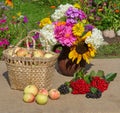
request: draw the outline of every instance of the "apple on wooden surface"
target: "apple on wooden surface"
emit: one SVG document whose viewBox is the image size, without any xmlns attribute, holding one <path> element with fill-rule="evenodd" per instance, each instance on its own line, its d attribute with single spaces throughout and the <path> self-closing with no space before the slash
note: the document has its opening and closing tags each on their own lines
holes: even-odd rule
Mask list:
<svg viewBox="0 0 120 113">
<path fill-rule="evenodd" d="M 48 96 L 48 90 L 44 88 L 43 88 L 39 90 L 38 93 L 39 94 L 43 94 L 47 96 Z"/>
<path fill-rule="evenodd" d="M 30 84 L 32 85 L 27 85 L 24 89 L 24 93 L 31 93 L 35 96 L 36 96 L 38 92 L 38 88 L 34 85 Z"/>
<path fill-rule="evenodd" d="M 49 92 L 49 97 L 53 100 L 59 99 L 60 97 L 60 92 L 56 89 L 51 89 Z"/>
<path fill-rule="evenodd" d="M 35 98 L 36 103 L 40 105 L 45 105 L 48 101 L 48 96 L 43 94 L 37 94 L 37 96 Z"/>
<path fill-rule="evenodd" d="M 25 93 L 23 96 L 23 101 L 27 103 L 29 103 L 34 102 L 35 98 L 35 96 L 31 93 Z"/>
</svg>

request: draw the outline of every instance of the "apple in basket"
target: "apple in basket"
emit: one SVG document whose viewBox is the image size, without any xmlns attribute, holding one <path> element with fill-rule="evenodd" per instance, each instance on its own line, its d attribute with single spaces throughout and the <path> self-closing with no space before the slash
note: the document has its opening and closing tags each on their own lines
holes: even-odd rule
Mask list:
<svg viewBox="0 0 120 113">
<path fill-rule="evenodd" d="M 13 56 L 13 49 L 11 49 L 8 51 L 8 55 Z"/>
<path fill-rule="evenodd" d="M 29 103 L 34 102 L 35 98 L 35 96 L 31 93 L 25 93 L 23 96 L 23 101 L 27 103 Z"/>
<path fill-rule="evenodd" d="M 51 89 L 49 92 L 49 97 L 53 100 L 59 99 L 60 97 L 60 92 L 56 89 Z"/>
<path fill-rule="evenodd" d="M 28 54 L 28 51 L 26 49 L 22 48 L 20 48 L 16 53 L 17 56 L 19 57 L 23 57 Z"/>
<path fill-rule="evenodd" d="M 38 88 L 34 85 L 29 85 L 25 87 L 24 90 L 24 94 L 27 93 L 31 93 L 35 96 L 36 96 L 38 92 Z"/>
<path fill-rule="evenodd" d="M 41 50 L 36 50 L 33 52 L 33 56 L 36 57 L 43 57 L 44 56 L 44 52 Z"/>
<path fill-rule="evenodd" d="M 38 93 L 39 94 L 43 94 L 47 96 L 48 96 L 48 90 L 44 88 L 43 88 L 39 90 Z"/>
<path fill-rule="evenodd" d="M 29 53 L 24 56 L 30 58 L 33 57 L 31 56 L 33 55 Z"/>
<path fill-rule="evenodd" d="M 49 53 L 45 53 L 44 57 L 46 58 L 50 58 L 53 57 L 53 54 Z"/>
<path fill-rule="evenodd" d="M 37 96 L 35 98 L 36 103 L 40 105 L 43 105 L 47 103 L 48 101 L 48 96 L 44 94 L 37 94 Z"/>
</svg>

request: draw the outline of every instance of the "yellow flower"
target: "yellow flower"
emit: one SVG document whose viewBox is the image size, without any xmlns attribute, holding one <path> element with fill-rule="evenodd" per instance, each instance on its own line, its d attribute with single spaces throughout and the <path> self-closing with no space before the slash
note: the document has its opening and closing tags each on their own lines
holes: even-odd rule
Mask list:
<svg viewBox="0 0 120 113">
<path fill-rule="evenodd" d="M 13 8 L 13 4 L 12 0 L 6 0 L 5 3 L 7 5 Z"/>
<path fill-rule="evenodd" d="M 83 24 L 87 23 L 87 21 L 88 20 L 84 19 L 82 21 Z"/>
<path fill-rule="evenodd" d="M 82 23 L 78 23 L 74 25 L 72 29 L 73 31 L 73 33 L 74 35 L 79 37 L 80 35 L 81 37 L 85 29 L 84 28 L 84 24 Z"/>
<path fill-rule="evenodd" d="M 86 44 L 83 40 L 81 41 L 82 40 L 77 40 L 74 46 L 72 47 L 70 52 L 68 56 L 70 60 L 71 58 L 72 62 L 76 60 L 76 62 L 78 65 L 83 58 L 89 65 L 89 62 L 90 64 L 89 59 L 95 56 L 96 50 L 91 44 Z"/>
<path fill-rule="evenodd" d="M 12 16 L 12 19 L 16 19 L 16 16 Z"/>
<path fill-rule="evenodd" d="M 75 8 L 81 9 L 81 8 L 80 4 L 76 3 L 74 5 Z"/>
<path fill-rule="evenodd" d="M 21 16 L 21 12 L 18 12 L 17 15 L 18 16 L 20 17 Z"/>
<path fill-rule="evenodd" d="M 52 23 L 50 19 L 51 18 L 45 18 L 41 20 L 39 25 L 40 27 L 41 28 L 45 26 L 47 24 L 51 24 Z"/>
</svg>

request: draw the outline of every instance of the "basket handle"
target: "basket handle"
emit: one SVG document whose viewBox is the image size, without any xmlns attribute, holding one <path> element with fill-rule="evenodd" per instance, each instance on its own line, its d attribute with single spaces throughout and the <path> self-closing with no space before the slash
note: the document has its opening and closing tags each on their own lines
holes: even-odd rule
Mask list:
<svg viewBox="0 0 120 113">
<path fill-rule="evenodd" d="M 15 47 L 17 47 L 24 41 L 26 41 L 27 49 L 30 49 L 28 41 L 30 39 L 32 39 L 33 43 L 33 49 L 35 49 L 36 45 L 35 39 L 30 35 L 33 33 L 39 32 L 37 30 L 33 30 L 31 31 L 27 34 L 29 35 L 19 41 L 16 45 Z"/>
</svg>

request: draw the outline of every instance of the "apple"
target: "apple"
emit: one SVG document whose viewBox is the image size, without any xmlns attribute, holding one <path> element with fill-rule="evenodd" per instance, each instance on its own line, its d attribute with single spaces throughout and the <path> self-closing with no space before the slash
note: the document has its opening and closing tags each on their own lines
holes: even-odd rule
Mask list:
<svg viewBox="0 0 120 113">
<path fill-rule="evenodd" d="M 23 101 L 27 103 L 29 103 L 34 102 L 35 98 L 35 96 L 31 93 L 25 93 L 23 96 Z"/>
<path fill-rule="evenodd" d="M 24 56 L 27 57 L 31 58 L 32 56 L 33 55 L 29 53 Z"/>
<path fill-rule="evenodd" d="M 17 53 L 18 50 L 22 48 L 18 47 L 15 47 L 14 53 Z"/>
<path fill-rule="evenodd" d="M 46 58 L 51 58 L 53 55 L 54 54 L 48 53 L 47 53 L 43 56 Z"/>
<path fill-rule="evenodd" d="M 60 97 L 60 92 L 56 89 L 51 89 L 48 93 L 50 98 L 53 100 L 59 99 Z"/>
<path fill-rule="evenodd" d="M 43 94 L 37 94 L 37 97 L 36 95 L 35 100 L 37 104 L 42 105 L 46 104 L 48 101 L 48 96 Z"/>
<path fill-rule="evenodd" d="M 23 57 L 28 54 L 27 50 L 23 48 L 20 48 L 16 53 L 17 56 L 19 57 Z"/>
<path fill-rule="evenodd" d="M 33 52 L 33 56 L 36 57 L 43 57 L 44 56 L 44 52 L 41 50 L 36 50 Z"/>
<path fill-rule="evenodd" d="M 38 88 L 36 86 L 31 84 L 31 85 L 26 86 L 24 89 L 24 93 L 31 93 L 35 96 L 36 96 L 38 92 Z"/>
<path fill-rule="evenodd" d="M 39 90 L 38 93 L 39 94 L 43 94 L 47 96 L 48 96 L 48 90 L 44 88 L 43 88 Z"/>
</svg>

